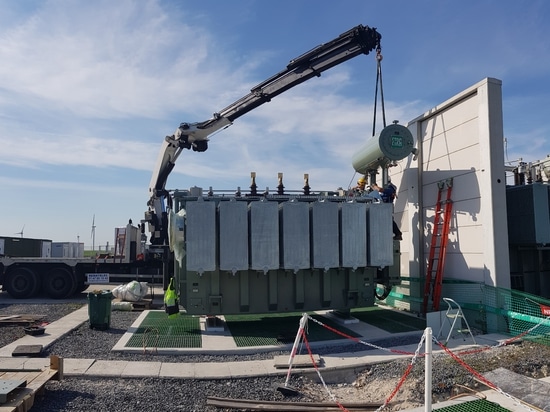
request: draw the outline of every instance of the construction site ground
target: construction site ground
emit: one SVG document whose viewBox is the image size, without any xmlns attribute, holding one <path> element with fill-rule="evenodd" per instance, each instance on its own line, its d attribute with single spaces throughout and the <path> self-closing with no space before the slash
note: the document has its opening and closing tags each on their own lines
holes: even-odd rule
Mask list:
<svg viewBox="0 0 550 412">
<path fill-rule="evenodd" d="M 151 332 L 148 340 L 142 340 L 143 344 L 132 347 L 126 346 L 144 321 L 155 309 L 143 312 L 115 347 L 113 351 L 162 351 L 173 354 L 194 352 L 219 353 L 248 353 L 286 349 L 290 355 L 261 361 L 247 361 L 220 363 L 185 364 L 170 362 L 117 361 L 94 359 L 63 359 L 63 376 L 69 379 L 73 377 L 157 377 L 161 378 L 200 379 L 241 378 L 262 375 L 286 376 L 293 342 L 274 347 L 270 345 L 240 346 L 225 326 L 223 316 L 216 322 L 201 316 L 199 320 L 201 347 L 187 347 L 192 345 L 178 345 L 183 347 L 175 347 L 155 345 L 155 331 Z M 337 353 L 322 356 L 317 365 L 324 379 L 348 381 L 360 369 L 372 364 L 390 361 L 403 356 L 402 352 L 414 353 L 419 344 L 412 344 L 397 348 L 393 351 L 371 348 L 363 352 Z M 37 345 L 48 346 L 85 322 L 89 320 L 88 305 L 79 309 L 47 326 L 47 333 L 37 336 L 26 336 L 0 349 L 0 370 L 24 370 L 37 359 L 12 355 L 16 348 L 27 345 Z M 340 326 L 344 330 L 351 333 L 359 340 L 371 341 L 401 334 L 419 333 L 418 329 L 411 331 L 411 322 L 403 322 L 403 331 L 389 332 L 377 326 L 355 319 L 341 319 L 328 312 L 319 312 L 320 318 Z M 539 379 L 541 386 L 534 388 L 525 382 L 522 388 L 521 397 L 530 399 L 530 405 L 548 402 L 550 392 L 540 390 L 550 386 L 550 378 Z M 485 391 L 485 399 L 511 411 L 523 411 L 527 409 L 517 399 L 495 391 Z M 316 373 L 308 355 L 300 355 L 293 358 L 292 373 L 315 377 Z M 472 396 L 435 404 L 432 410 L 452 411 L 453 405 L 465 405 L 480 400 Z M 517 377 L 496 371 L 492 376 L 501 388 L 519 388 Z M 477 345 L 494 346 L 511 337 L 497 334 L 475 335 Z M 446 343 L 449 349 L 456 351 L 475 346 L 472 340 L 459 336 Z M 162 308 L 163 290 L 156 286 L 149 297 L 153 308 Z M 5 293 L 0 293 L 0 304 L 16 303 L 21 305 L 22 300 L 13 300 Z M 346 343 L 345 338 L 332 341 L 323 340 L 318 343 L 326 346 Z M 82 295 L 70 300 L 86 302 L 87 290 Z M 437 346 L 433 345 L 434 354 L 443 350 Z M 106 289 L 113 289 L 111 285 L 102 285 Z M 423 411 L 423 407 L 409 411 Z M 97 284 L 89 289 L 97 289 Z M 35 299 L 28 303 L 38 303 Z M 315 349 L 314 341 L 311 349 Z M 155 329 L 154 323 L 150 328 Z"/>
</svg>

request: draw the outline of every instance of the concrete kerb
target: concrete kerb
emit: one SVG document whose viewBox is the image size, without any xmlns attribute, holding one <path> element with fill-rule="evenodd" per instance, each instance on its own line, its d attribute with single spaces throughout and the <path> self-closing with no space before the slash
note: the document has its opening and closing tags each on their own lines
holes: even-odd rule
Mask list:
<svg viewBox="0 0 550 412">
<path fill-rule="evenodd" d="M 0 357 L 11 357 L 15 348 L 20 345 L 42 345 L 44 349 L 52 345 L 55 341 L 68 334 L 88 320 L 88 306 L 86 305 L 81 308 L 58 320 L 47 325 L 45 333 L 41 335 L 32 336 L 30 335 L 25 336 L 10 344 L 0 348 Z"/>
</svg>

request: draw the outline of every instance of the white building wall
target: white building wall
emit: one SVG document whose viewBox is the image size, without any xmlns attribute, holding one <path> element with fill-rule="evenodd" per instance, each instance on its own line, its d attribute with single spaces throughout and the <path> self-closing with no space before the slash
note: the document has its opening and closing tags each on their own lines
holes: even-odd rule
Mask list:
<svg viewBox="0 0 550 412">
<path fill-rule="evenodd" d="M 436 183 L 449 178 L 453 179 L 452 198 L 453 208 L 444 278 L 478 281 L 489 285 L 510 288 L 505 186 L 501 80 L 487 78 L 407 123 L 420 151 L 416 162 L 410 156 L 397 166 L 390 169 L 391 180 L 398 186 L 398 196 L 395 206 L 395 218 L 404 234 L 404 239 L 401 243 L 401 275 L 405 277 L 425 279 L 438 188 Z M 422 282 L 413 282 L 404 285 L 413 297 L 423 297 Z"/>
</svg>

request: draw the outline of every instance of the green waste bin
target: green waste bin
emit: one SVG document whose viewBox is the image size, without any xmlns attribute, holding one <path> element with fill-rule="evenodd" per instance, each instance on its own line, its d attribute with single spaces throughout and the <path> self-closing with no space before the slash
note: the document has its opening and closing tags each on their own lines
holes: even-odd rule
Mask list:
<svg viewBox="0 0 550 412">
<path fill-rule="evenodd" d="M 103 290 L 101 291 L 88 292 L 88 310 L 90 326 L 91 329 L 105 330 L 110 327 L 112 291 Z"/>
</svg>

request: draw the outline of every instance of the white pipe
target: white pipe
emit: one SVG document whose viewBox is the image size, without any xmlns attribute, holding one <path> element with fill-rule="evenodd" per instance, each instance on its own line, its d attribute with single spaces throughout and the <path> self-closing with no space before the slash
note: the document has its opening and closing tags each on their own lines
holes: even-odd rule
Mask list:
<svg viewBox="0 0 550 412">
<path fill-rule="evenodd" d="M 425 330 L 425 389 L 425 412 L 432 412 L 432 348 L 432 330 L 429 326 Z"/>
</svg>

